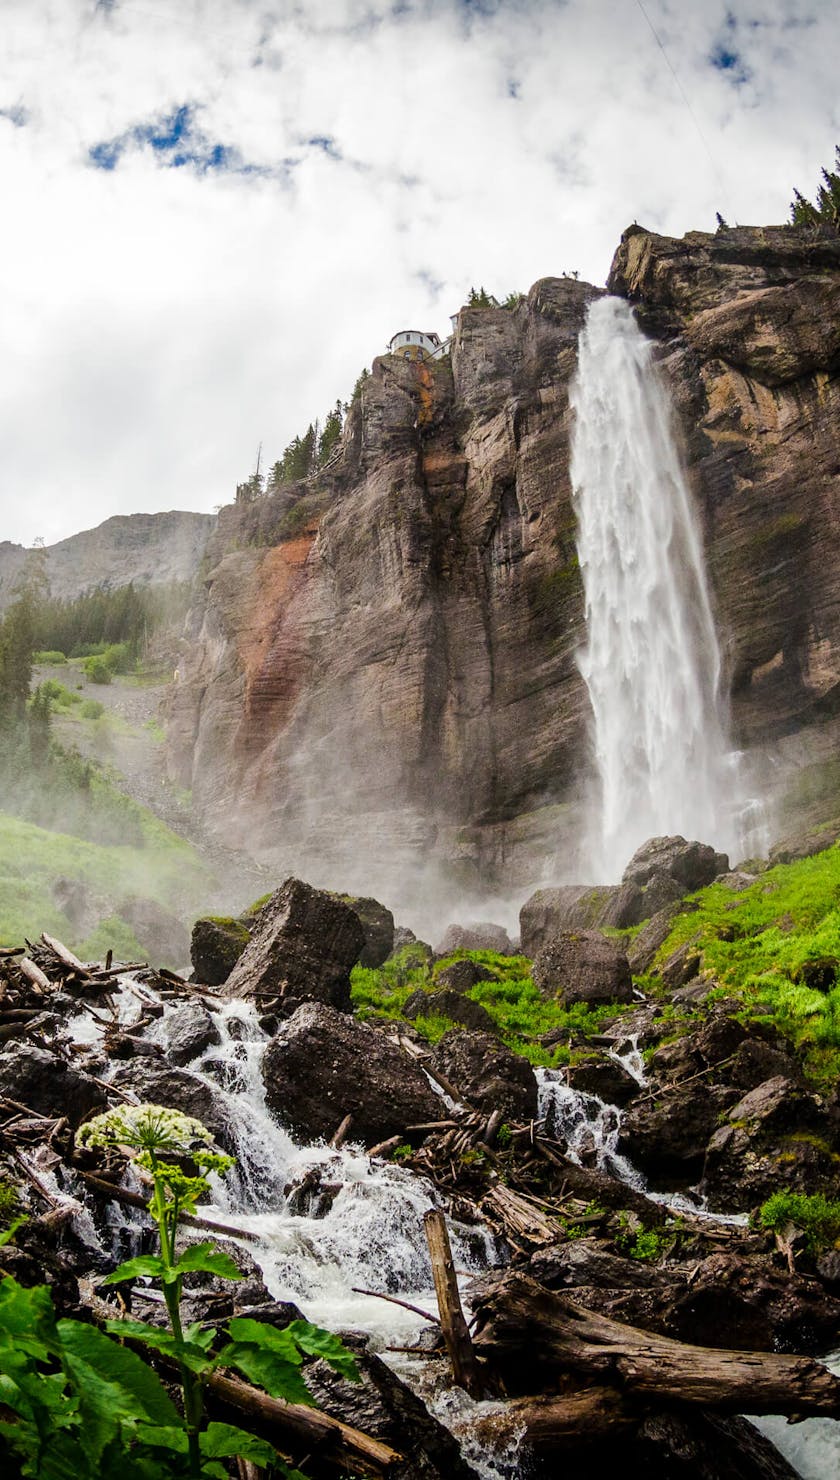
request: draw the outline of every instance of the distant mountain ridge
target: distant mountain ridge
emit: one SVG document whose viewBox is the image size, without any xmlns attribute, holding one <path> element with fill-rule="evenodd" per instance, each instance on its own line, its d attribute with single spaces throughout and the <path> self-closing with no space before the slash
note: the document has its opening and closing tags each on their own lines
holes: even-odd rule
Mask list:
<svg viewBox="0 0 840 1480">
<path fill-rule="evenodd" d="M 169 511 L 149 514 L 114 515 L 98 526 L 46 547 L 50 593 L 53 598 L 71 600 L 96 588 L 118 589 L 132 583 L 140 587 L 194 579 L 216 520 L 214 515 L 182 511 Z M 12 601 L 15 585 L 29 553 L 26 548 L 8 541 L 0 541 L 0 612 Z"/>
</svg>

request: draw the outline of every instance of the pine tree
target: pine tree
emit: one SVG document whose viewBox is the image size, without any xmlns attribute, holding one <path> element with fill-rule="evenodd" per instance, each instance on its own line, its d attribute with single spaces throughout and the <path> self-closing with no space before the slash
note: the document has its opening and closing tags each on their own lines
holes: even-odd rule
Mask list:
<svg viewBox="0 0 840 1480">
<path fill-rule="evenodd" d="M 821 172 L 822 182 L 817 191 L 816 203 L 809 202 L 798 190 L 794 190 L 794 197 L 791 207 L 791 220 L 794 225 L 805 226 L 829 225 L 840 232 L 840 146 L 836 146 L 835 153 L 834 170 L 823 168 Z"/>
</svg>

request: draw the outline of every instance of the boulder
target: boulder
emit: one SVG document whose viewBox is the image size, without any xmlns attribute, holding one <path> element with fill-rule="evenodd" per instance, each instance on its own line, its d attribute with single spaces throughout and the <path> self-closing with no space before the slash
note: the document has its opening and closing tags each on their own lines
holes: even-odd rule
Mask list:
<svg viewBox="0 0 840 1480">
<path fill-rule="evenodd" d="M 276 996 L 288 1012 L 305 999 L 317 1000 L 342 1010 L 350 1010 L 350 971 L 358 960 L 365 945 L 365 934 L 357 913 L 341 900 L 294 878 L 287 879 L 262 908 L 254 921 L 250 941 L 225 984 L 225 996 Z"/>
<path fill-rule="evenodd" d="M 227 1109 L 223 1099 L 214 1088 L 186 1069 L 173 1067 L 162 1062 L 143 1057 L 131 1060 L 117 1070 L 112 1081 L 117 1087 L 133 1091 L 141 1101 L 158 1104 L 179 1110 L 201 1121 L 213 1135 L 218 1144 L 228 1152 L 234 1149 Z"/>
<path fill-rule="evenodd" d="M 364 933 L 364 944 L 358 961 L 362 967 L 377 968 L 390 956 L 395 947 L 395 928 L 393 913 L 374 898 L 348 895 L 335 895 L 341 901 L 349 906 L 358 917 Z"/>
<path fill-rule="evenodd" d="M 192 932 L 190 950 L 194 980 L 204 985 L 215 986 L 224 984 L 250 941 L 250 930 L 242 921 L 231 917 L 203 917 L 195 921 Z"/>
<path fill-rule="evenodd" d="M 635 974 L 643 974 L 649 970 L 658 952 L 670 933 L 676 916 L 691 906 L 681 907 L 676 903 L 665 907 L 652 916 L 629 945 L 628 954 L 631 970 Z"/>
<path fill-rule="evenodd" d="M 595 1096 L 607 1104 L 625 1106 L 641 1092 L 641 1085 L 626 1068 L 615 1060 L 605 1056 L 597 1060 L 585 1060 L 571 1067 L 568 1072 L 568 1084 L 577 1091 Z"/>
<path fill-rule="evenodd" d="M 480 1004 L 459 992 L 451 990 L 428 992 L 421 989 L 414 992 L 405 1004 L 403 1011 L 406 1018 L 413 1020 L 419 1016 L 437 1015 L 463 1027 L 492 1034 L 496 1032 L 495 1023 L 489 1012 Z"/>
<path fill-rule="evenodd" d="M 700 1081 L 666 1094 L 659 1103 L 648 1097 L 636 1106 L 631 1106 L 624 1115 L 619 1133 L 618 1148 L 649 1180 L 656 1189 L 663 1190 L 676 1186 L 686 1186 L 695 1182 L 703 1170 L 707 1144 L 718 1126 L 721 1113 L 731 1106 L 738 1093 L 718 1087 L 710 1087 Z"/>
<path fill-rule="evenodd" d="M 778 1190 L 786 1190 L 837 1196 L 837 1160 L 834 1150 L 834 1124 L 822 1101 L 787 1076 L 777 1075 L 753 1088 L 729 1109 L 727 1119 L 712 1135 L 707 1148 L 701 1186 L 711 1208 L 720 1211 L 739 1211 L 754 1207 Z"/>
<path fill-rule="evenodd" d="M 465 993 L 480 982 L 488 980 L 498 980 L 496 974 L 488 968 L 467 959 L 461 959 L 441 968 L 435 975 L 435 985 L 460 993 Z"/>
<path fill-rule="evenodd" d="M 571 885 L 536 891 L 520 908 L 521 949 L 523 953 L 533 959 L 546 944 L 564 929 L 590 930 L 603 926 L 622 928 L 637 924 L 644 916 L 640 913 L 643 897 L 641 888 L 633 884 L 610 886 Z"/>
<path fill-rule="evenodd" d="M 840 1302 L 826 1292 L 819 1280 L 779 1267 L 770 1255 L 750 1255 L 747 1259 L 739 1252 L 722 1251 L 711 1254 L 693 1269 L 689 1286 L 668 1306 L 662 1330 L 676 1339 L 696 1344 L 744 1350 L 819 1353 L 834 1345 L 840 1320 Z"/>
<path fill-rule="evenodd" d="M 578 1002 L 593 1004 L 632 1001 L 632 980 L 627 955 L 623 948 L 597 931 L 576 931 L 564 930 L 556 933 L 539 952 L 533 964 L 533 982 L 544 996 L 556 997 L 568 1006 Z"/>
<path fill-rule="evenodd" d="M 343 1337 L 353 1354 L 360 1372 L 360 1380 L 351 1382 L 339 1376 L 323 1361 L 307 1362 L 304 1379 L 321 1407 L 333 1417 L 389 1445 L 402 1455 L 399 1470 L 400 1480 L 479 1480 L 478 1474 L 464 1458 L 454 1434 L 431 1414 L 424 1403 L 381 1358 L 369 1350 L 368 1338 L 352 1333 Z"/>
<path fill-rule="evenodd" d="M 349 1139 L 371 1145 L 397 1134 L 404 1135 L 407 1126 L 442 1119 L 441 1099 L 431 1088 L 423 1070 L 377 1030 L 314 1000 L 300 1006 L 266 1048 L 262 1069 L 268 1107 L 283 1124 L 307 1141 L 330 1138 L 346 1114 L 354 1116 Z"/>
<path fill-rule="evenodd" d="M 609 1253 L 596 1239 L 586 1237 L 539 1250 L 531 1257 L 526 1272 L 550 1290 L 569 1289 L 583 1287 L 603 1289 L 632 1289 L 658 1287 L 666 1282 L 660 1272 L 641 1262 Z"/>
<path fill-rule="evenodd" d="M 121 899 L 115 913 L 129 925 L 143 949 L 155 965 L 163 965 L 179 971 L 190 957 L 190 938 L 188 930 L 180 919 L 155 900 L 134 896 Z"/>
<path fill-rule="evenodd" d="M 168 1036 L 167 1057 L 175 1064 L 180 1066 L 190 1063 L 208 1048 L 221 1042 L 220 1032 L 210 1013 L 201 1001 L 192 999 L 178 1005 L 167 1021 Z"/>
<path fill-rule="evenodd" d="M 657 875 L 666 875 L 682 886 L 684 893 L 690 893 L 709 884 L 720 874 L 729 872 L 729 861 L 726 855 L 718 853 L 709 845 L 677 836 L 651 838 L 636 851 L 622 875 L 622 882 L 645 886 Z"/>
<path fill-rule="evenodd" d="M 506 956 L 515 954 L 514 947 L 506 930 L 502 926 L 491 923 L 474 922 L 463 925 L 453 924 L 448 926 L 434 953 L 439 957 L 447 956 L 457 950 L 480 951 L 490 951 Z"/>
<path fill-rule="evenodd" d="M 506 1048 L 497 1038 L 485 1033 L 452 1029 L 443 1036 L 432 1051 L 431 1062 L 467 1100 L 489 1113 L 499 1108 L 506 1119 L 521 1121 L 536 1118 L 538 1095 L 536 1079 L 530 1064 L 526 1059 Z"/>
<path fill-rule="evenodd" d="M 65 1115 L 74 1128 L 93 1111 L 99 1111 L 107 1106 L 106 1096 L 101 1086 L 62 1057 L 28 1043 L 20 1042 L 0 1052 L 0 1095 L 13 1099 L 40 1115 L 58 1118 Z"/>
</svg>

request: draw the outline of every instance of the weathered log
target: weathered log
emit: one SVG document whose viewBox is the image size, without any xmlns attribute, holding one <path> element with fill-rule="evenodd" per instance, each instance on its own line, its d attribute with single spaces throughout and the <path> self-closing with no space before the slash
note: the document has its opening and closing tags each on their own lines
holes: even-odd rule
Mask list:
<svg viewBox="0 0 840 1480">
<path fill-rule="evenodd" d="M 497 1218 L 501 1223 L 505 1234 L 516 1242 L 522 1239 L 539 1244 L 556 1242 L 560 1232 L 560 1226 L 555 1218 L 551 1218 L 514 1190 L 500 1183 L 490 1188 L 482 1202 L 482 1208 L 489 1216 Z"/>
<path fill-rule="evenodd" d="M 424 1228 L 429 1249 L 443 1335 L 456 1384 L 461 1387 L 473 1398 L 482 1397 L 483 1385 L 478 1369 L 466 1320 L 462 1309 L 445 1217 L 439 1209 L 429 1209 L 424 1216 Z"/>
<path fill-rule="evenodd" d="M 476 1321 L 475 1348 L 493 1366 L 500 1366 L 529 1385 L 537 1368 L 545 1374 L 574 1371 L 592 1381 L 607 1382 L 630 1394 L 701 1406 L 726 1413 L 840 1416 L 840 1379 L 812 1358 L 692 1346 L 628 1326 L 595 1313 L 515 1272 L 482 1286 L 474 1303 Z"/>
<path fill-rule="evenodd" d="M 33 986 L 42 990 L 51 990 L 52 984 L 44 972 L 35 963 L 29 956 L 22 956 L 17 962 L 17 968 L 27 981 Z"/>
<path fill-rule="evenodd" d="M 64 967 L 84 977 L 88 974 L 87 967 L 58 939 L 46 933 L 42 933 L 41 940 Z"/>
<path fill-rule="evenodd" d="M 534 1457 L 553 1456 L 565 1448 L 579 1450 L 637 1427 L 643 1412 L 639 1404 L 608 1387 L 589 1387 L 571 1393 L 516 1399 L 476 1420 L 470 1429 L 471 1435 L 492 1451 L 519 1441 Z"/>
<path fill-rule="evenodd" d="M 342 1119 L 331 1139 L 329 1144 L 335 1149 L 340 1149 L 347 1137 L 351 1127 L 353 1118 L 352 1113 L 348 1113 Z"/>
<path fill-rule="evenodd" d="M 402 1137 L 399 1135 L 394 1135 L 368 1149 L 366 1154 L 371 1158 L 388 1156 L 393 1151 L 402 1143 Z"/>
<path fill-rule="evenodd" d="M 86 1171 L 82 1171 L 78 1174 L 91 1189 L 123 1205 L 148 1209 L 148 1199 Z M 225 1236 L 248 1242 L 259 1242 L 259 1235 L 249 1230 L 227 1223 L 197 1215 L 181 1214 L 181 1220 L 184 1225 L 203 1229 Z"/>
</svg>

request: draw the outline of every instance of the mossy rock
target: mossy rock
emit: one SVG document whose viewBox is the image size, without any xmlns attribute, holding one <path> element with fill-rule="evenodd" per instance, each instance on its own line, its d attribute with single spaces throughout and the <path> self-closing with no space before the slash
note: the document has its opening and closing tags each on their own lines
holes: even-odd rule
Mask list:
<svg viewBox="0 0 840 1480">
<path fill-rule="evenodd" d="M 241 920 L 230 917 L 202 917 L 195 922 L 192 932 L 190 952 L 195 980 L 209 986 L 223 985 L 243 953 L 251 938 L 250 930 Z"/>
</svg>

